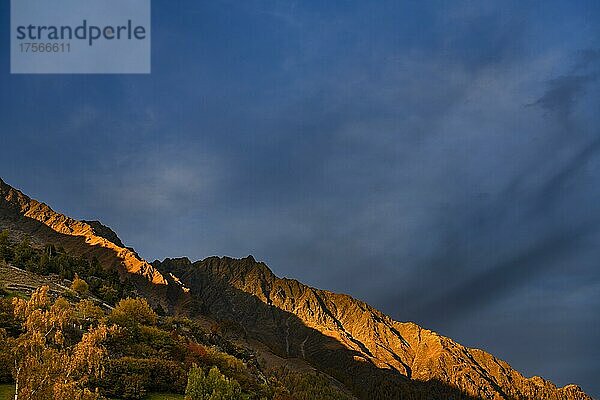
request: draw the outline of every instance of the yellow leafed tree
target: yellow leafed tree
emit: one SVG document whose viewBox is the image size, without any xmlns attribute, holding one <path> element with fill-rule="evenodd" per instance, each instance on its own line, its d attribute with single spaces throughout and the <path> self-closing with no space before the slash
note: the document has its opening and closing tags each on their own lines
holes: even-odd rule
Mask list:
<svg viewBox="0 0 600 400">
<path fill-rule="evenodd" d="M 90 389 L 90 378 L 101 378 L 104 371 L 103 366 L 108 353 L 102 344 L 114 329 L 101 325 L 91 328 L 78 339 L 77 328 L 73 307 L 65 300 L 60 298 L 52 302 L 48 295 L 48 287 L 44 286 L 35 291 L 29 300 L 14 299 L 14 316 L 20 321 L 24 333 L 17 338 L 15 350 L 15 364 L 14 371 L 16 387 L 15 400 L 94 400 L 100 397 L 96 390 Z"/>
</svg>

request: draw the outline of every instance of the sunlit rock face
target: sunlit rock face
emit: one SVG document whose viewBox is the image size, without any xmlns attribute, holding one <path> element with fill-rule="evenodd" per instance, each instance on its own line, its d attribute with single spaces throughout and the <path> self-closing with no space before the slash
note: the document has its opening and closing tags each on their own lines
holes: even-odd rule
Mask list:
<svg viewBox="0 0 600 400">
<path fill-rule="evenodd" d="M 444 399 L 591 400 L 576 384 L 560 388 L 539 377 L 526 378 L 503 361 L 481 350 L 468 348 L 411 322 L 398 322 L 363 302 L 349 296 L 309 287 L 295 280 L 277 278 L 267 266 L 251 257 L 236 259 L 225 257 L 212 257 L 193 263 L 186 258 L 170 259 L 148 263 L 132 249 L 126 247 L 114 232 L 97 221 L 78 221 L 56 212 L 45 204 L 32 199 L 0 180 L 0 230 L 8 228 L 13 236 L 29 236 L 38 246 L 50 243 L 63 247 L 72 254 L 87 258 L 96 257 L 105 268 L 114 268 L 124 280 L 130 280 L 142 295 L 171 314 L 205 315 L 239 324 L 249 339 L 258 341 L 285 359 L 300 359 L 337 379 L 362 399 Z"/>
<path fill-rule="evenodd" d="M 53 239 L 66 243 L 65 248 L 77 253 L 91 253 L 100 259 L 111 264 L 118 263 L 124 272 L 141 276 L 153 284 L 160 285 L 167 285 L 168 281 L 151 265 L 140 257 L 131 249 L 125 247 L 121 241 L 113 231 L 97 222 L 78 221 L 54 211 L 47 205 L 30 198 L 18 190 L 10 186 L 0 179 L 0 210 L 4 215 L 5 220 L 15 219 L 20 217 L 38 222 L 51 229 L 44 230 L 34 224 L 20 224 L 34 239 L 38 237 L 42 240 Z M 66 240 L 58 235 L 52 235 L 53 232 L 59 234 L 80 239 L 79 241 Z"/>
<path fill-rule="evenodd" d="M 264 263 L 257 262 L 251 257 L 239 259 L 213 257 L 193 263 L 186 259 L 170 259 L 154 264 L 160 271 L 176 274 L 193 295 L 200 297 L 206 312 L 223 319 L 230 319 L 241 323 L 249 334 L 267 343 L 284 356 L 302 358 L 324 370 L 337 369 L 336 377 L 342 381 L 349 380 L 360 382 L 370 379 L 380 371 L 391 371 L 403 377 L 397 379 L 404 386 L 411 382 L 440 382 L 478 399 L 548 399 L 557 400 L 580 399 L 592 400 L 578 387 L 572 384 L 560 389 L 550 382 L 538 377 L 526 378 L 505 362 L 484 351 L 465 347 L 448 338 L 409 322 L 398 322 L 363 302 L 346 295 L 308 287 L 295 280 L 277 278 Z M 331 347 L 338 345 L 353 357 L 334 356 Z M 364 364 L 375 368 L 357 368 L 357 364 Z M 337 366 L 330 362 L 333 357 Z"/>
</svg>

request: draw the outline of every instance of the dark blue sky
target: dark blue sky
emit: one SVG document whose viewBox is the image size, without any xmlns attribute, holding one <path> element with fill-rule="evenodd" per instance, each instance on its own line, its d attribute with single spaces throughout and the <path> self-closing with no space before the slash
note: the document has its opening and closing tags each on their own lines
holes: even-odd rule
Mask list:
<svg viewBox="0 0 600 400">
<path fill-rule="evenodd" d="M 487 2 L 361 1 L 153 1 L 153 73 L 147 76 L 53 75 L 9 75 L 9 1 L 0 2 L 0 177 L 75 218 L 100 219 L 149 260 L 184 255 L 196 260 L 210 255 L 253 256 L 268 263 L 278 275 L 296 278 L 314 286 L 351 294 L 367 301 L 400 320 L 413 320 L 470 346 L 481 347 L 506 360 L 527 375 L 543 375 L 562 385 L 575 381 L 596 397 L 600 396 L 600 245 L 600 1 Z"/>
</svg>

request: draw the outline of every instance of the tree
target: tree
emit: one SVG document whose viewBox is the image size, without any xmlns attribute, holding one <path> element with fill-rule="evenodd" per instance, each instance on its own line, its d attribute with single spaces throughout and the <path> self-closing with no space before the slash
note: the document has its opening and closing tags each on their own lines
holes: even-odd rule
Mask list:
<svg viewBox="0 0 600 400">
<path fill-rule="evenodd" d="M 107 351 L 102 344 L 107 338 L 109 334 L 114 333 L 114 328 L 108 328 L 105 324 L 86 332 L 79 343 L 70 351 L 64 352 L 62 359 L 64 367 L 64 372 L 53 385 L 53 400 L 95 400 L 100 398 L 97 389 L 93 392 L 86 386 L 89 382 L 90 378 L 99 378 L 103 376 L 105 361 L 108 355 Z"/>
<path fill-rule="evenodd" d="M 77 341 L 73 326 L 74 312 L 70 304 L 64 299 L 60 298 L 53 302 L 49 299 L 47 286 L 43 286 L 34 292 L 29 300 L 13 299 L 15 318 L 20 322 L 23 333 L 16 340 L 14 348 L 14 374 L 16 391 L 14 399 L 95 400 L 99 398 L 99 394 L 88 387 L 90 379 L 102 377 L 107 351 L 103 345 L 109 334 L 113 333 L 116 329 L 101 325 L 84 333 L 80 341 Z"/>
<path fill-rule="evenodd" d="M 21 333 L 20 324 L 15 320 L 14 315 L 14 308 L 11 300 L 7 297 L 1 297 L 7 293 L 2 293 L 2 289 L 0 289 L 0 327 L 6 330 L 7 334 L 12 337 L 16 337 Z"/>
<path fill-rule="evenodd" d="M 116 289 L 109 285 L 102 285 L 98 290 L 98 294 L 102 300 L 109 303 L 114 304 L 115 302 L 118 298 L 118 293 Z"/>
<path fill-rule="evenodd" d="M 155 313 L 144 298 L 127 298 L 118 302 L 116 306 L 112 311 L 109 317 L 110 321 L 118 325 L 129 328 L 136 328 L 140 325 L 156 325 L 159 316 Z"/>
<path fill-rule="evenodd" d="M 80 329 L 83 329 L 99 323 L 104 317 L 104 313 L 102 309 L 94 304 L 91 300 L 85 299 L 77 303 L 75 311 L 76 311 L 76 318 L 80 325 Z"/>
<path fill-rule="evenodd" d="M 129 400 L 138 400 L 143 398 L 146 394 L 146 383 L 144 377 L 140 374 L 134 374 L 132 375 L 126 375 L 123 377 L 124 381 L 124 387 L 123 398 Z"/>
<path fill-rule="evenodd" d="M 194 365 L 190 370 L 188 377 L 188 383 L 186 388 L 185 397 L 186 400 L 235 400 L 242 399 L 241 389 L 239 383 L 233 379 L 229 379 L 222 374 L 217 367 L 212 367 L 207 376 L 200 367 Z"/>
<path fill-rule="evenodd" d="M 94 276 L 99 277 L 101 276 L 103 271 L 100 263 L 97 257 L 95 256 L 94 255 L 89 263 L 88 271 L 87 272 L 88 276 Z"/>
<path fill-rule="evenodd" d="M 0 329 L 0 383 L 7 383 L 12 382 L 12 371 L 14 364 L 14 358 L 12 350 L 14 346 L 14 339 L 10 337 L 4 329 Z"/>
<path fill-rule="evenodd" d="M 10 245 L 9 238 L 9 234 L 8 230 L 5 230 L 0 233 L 0 260 L 8 261 L 6 262 L 12 261 L 13 257 L 13 253 L 12 248 Z"/>
<path fill-rule="evenodd" d="M 12 261 L 15 266 L 22 269 L 26 269 L 34 272 L 37 267 L 36 258 L 36 254 L 30 244 L 30 239 L 26 236 L 16 247 L 14 250 L 13 261 Z"/>
<path fill-rule="evenodd" d="M 88 294 L 89 290 L 89 286 L 86 281 L 82 279 L 76 274 L 71 286 L 71 289 L 78 293 L 80 296 L 84 296 Z"/>
</svg>

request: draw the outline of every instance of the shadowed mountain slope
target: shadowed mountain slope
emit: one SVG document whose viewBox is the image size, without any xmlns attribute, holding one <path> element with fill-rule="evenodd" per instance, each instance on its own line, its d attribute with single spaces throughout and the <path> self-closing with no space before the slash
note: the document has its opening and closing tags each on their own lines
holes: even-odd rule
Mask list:
<svg viewBox="0 0 600 400">
<path fill-rule="evenodd" d="M 169 276 L 165 277 L 133 250 L 124 246 L 116 234 L 110 229 L 97 222 L 86 222 L 76 220 L 56 212 L 47 205 L 30 198 L 18 190 L 10 186 L 0 179 L 0 230 L 7 229 L 12 237 L 17 240 L 27 236 L 33 243 L 39 246 L 51 244 L 64 248 L 70 253 L 88 259 L 97 258 L 105 270 L 115 270 L 123 281 L 128 280 L 152 303 L 168 310 L 171 304 L 183 303 L 185 293 Z"/>
<path fill-rule="evenodd" d="M 526 378 L 503 361 L 481 350 L 467 348 L 450 339 L 410 322 L 397 322 L 365 303 L 349 296 L 311 288 L 294 280 L 277 278 L 264 263 L 257 262 L 251 257 L 239 260 L 228 258 L 212 257 L 193 263 L 186 259 L 170 259 L 153 263 L 159 270 L 176 275 L 195 295 L 200 297 L 206 313 L 240 322 L 249 334 L 269 343 L 284 355 L 303 358 L 327 371 L 331 366 L 327 355 L 333 342 L 352 352 L 353 359 L 414 381 L 425 382 L 436 381 L 481 399 L 591 399 L 576 384 L 558 388 L 550 382 L 538 377 Z M 351 366 L 342 362 L 336 368 L 346 372 Z M 343 380 L 346 375 L 338 372 L 337 376 Z M 299 329 L 297 325 L 303 325 L 310 330 Z M 283 317 L 276 309 L 286 312 Z"/>
<path fill-rule="evenodd" d="M 77 221 L 56 212 L 46 205 L 30 198 L 0 180 L 0 229 L 9 229 L 12 236 L 29 235 L 35 243 L 59 245 L 83 258 L 97 257 L 105 268 L 116 268 L 122 279 L 130 280 L 149 301 L 170 313 L 201 314 L 238 323 L 249 338 L 260 341 L 280 357 L 301 359 L 340 381 L 360 398 L 369 399 L 476 399 L 591 400 L 578 386 L 570 385 L 560 388 L 539 377 L 525 378 L 506 363 L 481 350 L 467 348 L 445 337 L 410 322 L 397 322 L 365 303 L 349 296 L 309 287 L 295 280 L 277 278 L 264 263 L 257 262 L 251 257 L 239 260 L 226 257 L 212 257 L 193 263 L 184 258 L 166 260 L 149 264 L 132 249 L 126 247 L 112 230 L 98 222 Z"/>
<path fill-rule="evenodd" d="M 82 239 L 85 244 L 98 249 L 97 253 L 105 258 L 110 256 L 119 262 L 126 272 L 142 276 L 154 284 L 163 285 L 168 284 L 165 278 L 148 263 L 130 249 L 124 247 L 121 241 L 113 231 L 96 221 L 90 223 L 83 221 L 78 221 L 56 212 L 47 205 L 32 199 L 8 185 L 0 179 L 0 209 L 5 217 L 24 217 L 37 221 L 50 228 L 54 232 L 69 236 L 74 236 Z M 30 232 L 35 236 L 35 232 Z"/>
</svg>

